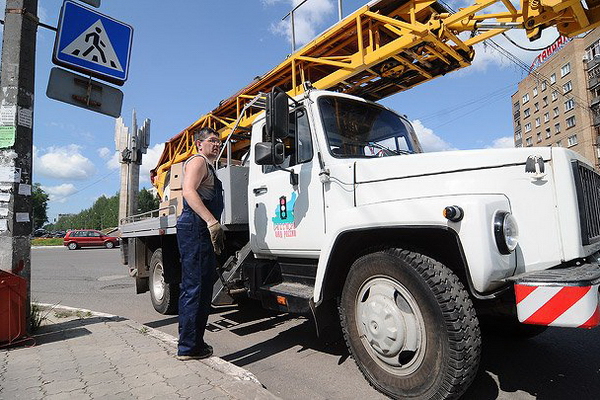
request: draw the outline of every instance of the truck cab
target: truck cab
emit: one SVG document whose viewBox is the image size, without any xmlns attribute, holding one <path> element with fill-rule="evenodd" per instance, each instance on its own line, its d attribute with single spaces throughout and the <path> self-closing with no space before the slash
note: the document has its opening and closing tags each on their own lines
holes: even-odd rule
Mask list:
<svg viewBox="0 0 600 400">
<path fill-rule="evenodd" d="M 305 93 L 292 99 L 280 89 L 267 95 L 266 109 L 252 124 L 248 155 L 238 162 L 225 161 L 216 172 L 224 184 L 225 208 L 221 223 L 226 230 L 228 248 L 220 260 L 220 277 L 213 292 L 213 305 L 228 303 L 241 295 L 258 300 L 265 308 L 314 316 L 319 336 L 342 334 L 361 372 L 378 390 L 392 397 L 453 398 L 464 391 L 476 375 L 481 349 L 480 319 L 489 317 L 526 335 L 538 334 L 547 326 L 591 328 L 600 323 L 598 300 L 600 281 L 600 176 L 583 157 L 565 148 L 535 148 L 424 153 L 408 119 L 385 107 L 357 97 L 309 88 Z M 145 217 L 137 215 L 121 226 L 127 262 L 136 279 L 138 292 L 150 291 L 153 304 L 160 313 L 176 312 L 179 257 L 175 235 L 176 207 L 171 205 Z M 226 142 L 224 153 L 231 154 L 231 136 Z"/>
</svg>

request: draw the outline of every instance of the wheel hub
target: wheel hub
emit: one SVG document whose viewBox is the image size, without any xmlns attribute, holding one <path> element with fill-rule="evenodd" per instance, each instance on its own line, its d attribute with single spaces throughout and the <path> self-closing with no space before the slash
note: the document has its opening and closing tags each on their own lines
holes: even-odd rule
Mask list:
<svg viewBox="0 0 600 400">
<path fill-rule="evenodd" d="M 164 281 L 163 270 L 162 264 L 157 264 L 154 269 L 153 274 L 152 284 L 152 288 L 155 299 L 160 301 L 164 297 L 165 291 L 164 285 L 165 285 Z"/>
<path fill-rule="evenodd" d="M 370 280 L 363 285 L 357 297 L 356 319 L 365 347 L 375 360 L 383 366 L 411 370 L 417 366 L 422 358 L 422 352 L 425 343 L 424 326 L 420 312 L 415 300 L 405 287 L 398 282 L 385 277 L 379 277 Z"/>
</svg>

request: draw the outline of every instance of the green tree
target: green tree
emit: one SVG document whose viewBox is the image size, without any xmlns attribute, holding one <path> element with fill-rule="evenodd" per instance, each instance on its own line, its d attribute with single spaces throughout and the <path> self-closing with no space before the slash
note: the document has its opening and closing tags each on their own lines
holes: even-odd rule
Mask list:
<svg viewBox="0 0 600 400">
<path fill-rule="evenodd" d="M 33 223 L 34 229 L 41 228 L 48 219 L 47 214 L 47 203 L 50 197 L 44 191 L 39 183 L 35 183 L 32 192 Z"/>
<path fill-rule="evenodd" d="M 145 187 L 140 190 L 138 198 L 138 208 L 137 212 L 142 213 L 158 209 L 159 207 L 159 201 L 158 197 L 152 195 L 151 191 L 147 190 Z"/>
</svg>

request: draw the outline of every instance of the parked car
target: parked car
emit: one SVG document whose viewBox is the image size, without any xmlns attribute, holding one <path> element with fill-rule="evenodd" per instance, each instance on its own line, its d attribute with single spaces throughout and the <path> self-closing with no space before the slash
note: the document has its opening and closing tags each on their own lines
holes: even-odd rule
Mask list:
<svg viewBox="0 0 600 400">
<path fill-rule="evenodd" d="M 44 235 L 48 234 L 48 231 L 42 228 L 38 228 L 40 229 L 36 229 L 33 233 L 33 236 L 36 237 L 44 237 Z"/>
<path fill-rule="evenodd" d="M 95 230 L 84 229 L 82 230 L 74 230 L 67 232 L 64 237 L 63 244 L 72 250 L 82 247 L 103 246 L 109 249 L 119 245 L 119 238 L 111 236 L 108 236 L 99 231 Z"/>
</svg>

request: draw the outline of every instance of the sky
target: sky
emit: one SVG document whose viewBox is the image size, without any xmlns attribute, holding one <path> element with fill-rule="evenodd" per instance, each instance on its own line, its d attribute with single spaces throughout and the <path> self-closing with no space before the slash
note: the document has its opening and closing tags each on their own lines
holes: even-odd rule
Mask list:
<svg viewBox="0 0 600 400">
<path fill-rule="evenodd" d="M 128 80 L 121 88 L 124 94 L 122 116 L 126 125 L 131 127 L 131 114 L 136 109 L 139 125 L 147 118 L 151 120 L 150 146 L 141 167 L 140 187 L 150 187 L 149 170 L 155 167 L 165 142 L 253 80 L 279 64 L 291 51 L 290 21 L 281 19 L 302 0 L 230 0 L 214 1 L 182 0 L 167 2 L 160 0 L 101 0 L 100 12 L 132 26 L 134 30 Z M 47 98 L 46 89 L 51 68 L 55 31 L 39 27 L 37 37 L 34 118 L 34 155 L 33 178 L 50 196 L 48 214 L 50 223 L 61 213 L 76 213 L 91 206 L 99 196 L 113 196 L 119 189 L 119 164 L 114 141 L 115 119 Z M 528 74 L 488 46 L 477 46 L 473 65 L 385 99 L 381 103 L 407 116 L 413 123 L 426 152 L 513 146 L 512 109 L 511 95 L 516 92 L 518 82 Z M 297 48 L 334 24 L 338 17 L 338 0 L 308 0 L 295 14 Z M 62 0 L 39 0 L 38 15 L 42 23 L 57 27 Z M 531 48 L 539 48 L 551 44 L 559 35 L 553 30 L 547 30 L 539 41 L 529 44 L 523 32 L 515 30 L 508 33 L 511 39 Z M 496 41 L 528 65 L 540 51 L 522 51 L 499 36 Z M 343 16 L 349 15 L 368 0 L 343 0 Z M 454 9 L 467 6 L 467 1 L 446 1 Z M 5 10 L 5 0 L 0 0 L 0 9 Z"/>
</svg>

